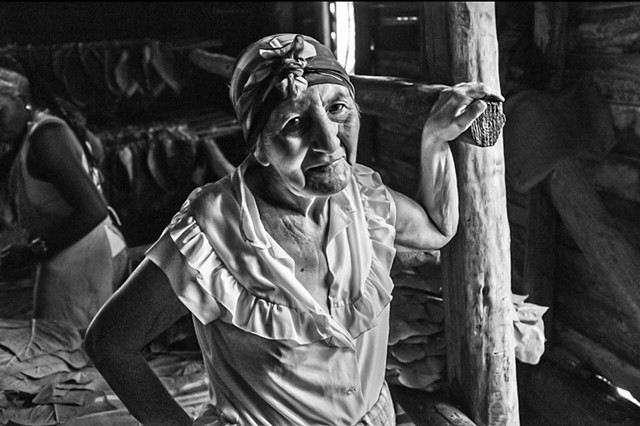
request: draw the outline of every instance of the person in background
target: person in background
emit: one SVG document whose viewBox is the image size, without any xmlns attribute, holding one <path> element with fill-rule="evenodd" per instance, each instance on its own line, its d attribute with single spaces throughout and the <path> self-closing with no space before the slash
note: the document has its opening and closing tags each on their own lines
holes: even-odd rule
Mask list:
<svg viewBox="0 0 640 426">
<path fill-rule="evenodd" d="M 277 33 L 249 45 L 238 57 L 230 86 L 230 97 L 251 151 L 241 165 L 224 178 L 194 190 L 127 281 L 103 307 L 90 325 L 85 340 L 86 350 L 105 379 L 134 416 L 144 425 L 395 425 L 395 414 L 385 375 L 392 290 L 391 267 L 397 249 L 438 250 L 454 236 L 458 222 L 458 197 L 455 167 L 448 142 L 460 136 L 487 107 L 483 99 L 503 101 L 502 95 L 481 83 L 464 83 L 443 90 L 424 126 L 421 141 L 420 188 L 414 200 L 384 185 L 377 172 L 356 162 L 360 116 L 351 79 L 328 48 L 309 36 Z M 210 401 L 194 421 L 171 396 L 141 355 L 141 348 L 184 314 L 191 314 L 210 383 Z"/>
<path fill-rule="evenodd" d="M 3 248 L 0 254 L 0 274 L 9 276 L 16 271 L 35 268 L 35 279 L 33 305 L 33 317 L 67 322 L 84 332 L 98 310 L 121 284 L 129 273 L 127 248 L 124 237 L 112 222 L 107 204 L 99 188 L 99 173 L 94 164 L 89 141 L 79 140 L 65 120 L 34 104 L 29 81 L 19 63 L 8 55 L 0 58 L 0 142 L 2 148 L 3 179 L 7 179 L 17 223 L 27 233 L 27 242 L 12 244 Z"/>
</svg>

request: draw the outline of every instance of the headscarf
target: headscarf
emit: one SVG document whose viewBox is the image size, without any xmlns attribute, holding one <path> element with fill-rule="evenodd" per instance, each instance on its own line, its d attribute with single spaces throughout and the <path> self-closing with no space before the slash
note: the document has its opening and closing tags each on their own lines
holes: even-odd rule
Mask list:
<svg viewBox="0 0 640 426">
<path fill-rule="evenodd" d="M 15 59 L 9 56 L 3 55 L 0 58 L 0 93 L 15 97 L 21 96 L 27 98 L 29 97 L 29 83 L 21 66 Z"/>
<path fill-rule="evenodd" d="M 230 98 L 247 142 L 253 145 L 258 134 L 262 129 L 271 111 L 283 100 L 294 98 L 311 85 L 326 83 L 332 83 L 344 86 L 348 89 L 352 97 L 355 97 L 355 90 L 346 71 L 336 59 L 330 49 L 311 37 L 297 34 L 287 34 L 269 35 L 248 46 L 238 57 L 230 84 Z"/>
<path fill-rule="evenodd" d="M 8 96 L 12 98 L 22 98 L 27 102 L 30 97 L 29 83 L 21 66 L 12 56 L 6 55 L 0 55 L 0 94 Z M 14 143 L 16 141 L 0 141 L 0 181 L 5 179 L 9 172 L 12 163 L 19 148 L 18 144 Z"/>
</svg>

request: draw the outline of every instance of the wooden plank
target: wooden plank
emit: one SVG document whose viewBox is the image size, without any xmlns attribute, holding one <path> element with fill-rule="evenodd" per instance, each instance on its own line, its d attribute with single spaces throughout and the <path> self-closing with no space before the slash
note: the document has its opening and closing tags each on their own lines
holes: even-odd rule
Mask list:
<svg viewBox="0 0 640 426">
<path fill-rule="evenodd" d="M 585 361 L 601 375 L 609 380 L 615 385 L 630 392 L 636 399 L 640 400 L 640 368 L 619 357 L 594 341 L 561 323 L 557 323 L 556 326 L 558 343 L 569 350 L 577 357 Z"/>
<path fill-rule="evenodd" d="M 636 39 L 633 35 L 640 26 L 640 4 L 636 2 L 600 2 L 568 2 L 571 6 L 572 22 L 577 24 L 570 26 L 573 51 L 581 51 L 620 52 L 634 50 Z"/>
<path fill-rule="evenodd" d="M 567 67 L 574 73 L 587 72 L 592 75 L 604 97 L 612 104 L 640 106 L 640 88 L 638 84 L 640 80 L 637 70 L 640 66 L 640 54 L 636 53 L 600 54 L 594 53 L 570 53 L 567 59 Z"/>
<path fill-rule="evenodd" d="M 413 176 L 417 176 L 417 166 L 408 163 L 383 154 L 376 155 L 377 160 L 376 165 L 376 171 L 377 169 L 390 187 L 410 197 L 414 197 L 417 192 L 418 186 L 418 180 L 409 178 Z"/>
<path fill-rule="evenodd" d="M 608 192 L 614 194 L 623 199 L 635 202 L 640 204 L 640 158 L 619 154 L 611 154 L 602 162 L 595 167 L 594 176 L 596 186 L 599 190 Z"/>
<path fill-rule="evenodd" d="M 375 149 L 376 153 L 380 153 L 388 156 L 392 156 L 403 161 L 413 164 L 417 166 L 419 162 L 419 157 L 420 151 L 419 147 L 420 135 L 414 132 L 408 135 L 387 127 L 383 127 L 383 123 L 390 123 L 389 120 L 378 120 L 379 126 L 377 130 L 377 140 L 375 144 Z M 412 176 L 411 179 L 415 180 L 418 176 Z"/>
<path fill-rule="evenodd" d="M 620 315 L 615 310 L 603 305 L 598 305 L 597 301 L 580 293 L 559 288 L 556 292 L 556 323 L 559 321 L 595 341 L 630 364 L 637 365 L 638 343 L 638 331 L 633 329 L 626 323 L 620 321 Z"/>
<path fill-rule="evenodd" d="M 509 202 L 527 209 L 529 200 L 528 192 L 524 192 L 517 190 L 511 182 L 508 179 L 506 183 L 507 197 Z"/>
<path fill-rule="evenodd" d="M 372 34 L 371 33 L 371 24 L 374 14 L 371 10 L 371 5 L 366 2 L 354 2 L 354 14 L 355 26 L 358 30 L 355 34 L 355 73 L 368 75 L 372 74 L 371 51 Z"/>
<path fill-rule="evenodd" d="M 371 54 L 370 50 L 371 46 L 371 24 L 373 17 L 373 13 L 370 9 L 370 5 L 365 2 L 354 2 L 354 17 L 355 25 L 358 30 L 355 35 L 355 62 L 354 71 L 358 74 L 372 74 L 372 69 Z M 376 120 L 372 117 L 363 114 L 361 120 L 360 131 L 357 154 L 357 162 L 371 167 L 374 163 L 374 151 Z"/>
<path fill-rule="evenodd" d="M 564 322 L 635 365 L 640 367 L 640 361 L 637 356 L 640 352 L 640 330 L 636 324 L 636 319 L 619 310 L 618 302 L 608 289 L 606 282 L 597 271 L 594 271 L 590 264 L 581 253 L 562 247 L 558 255 L 558 284 L 556 290 L 555 306 L 558 318 Z"/>
<path fill-rule="evenodd" d="M 355 88 L 356 100 L 363 114 L 395 121 L 416 131 L 421 131 L 434 103 L 438 98 L 441 91 L 449 86 L 441 84 L 425 84 L 398 77 L 359 75 L 351 75 L 350 79 Z M 190 60 L 201 68 L 230 80 L 235 59 L 227 55 L 208 52 L 203 50 L 195 49 L 189 55 Z M 471 144 L 470 129 L 465 132 L 468 137 L 459 139 Z"/>
<path fill-rule="evenodd" d="M 557 216 L 552 203 L 542 185 L 536 185 L 528 191 L 526 229 L 527 233 L 524 248 L 523 276 L 519 288 L 511 284 L 515 293 L 529 295 L 528 302 L 549 307 L 543 318 L 548 345 L 553 345 L 554 297 L 556 254 L 556 238 Z M 559 92 L 563 87 L 563 78 L 565 71 L 566 41 L 566 27 L 568 12 L 567 2 L 534 2 L 533 19 L 533 41 L 544 63 L 542 79 L 545 83 L 539 88 L 551 92 Z"/>
<path fill-rule="evenodd" d="M 395 385 L 390 385 L 390 391 L 394 401 L 398 401 L 410 417 L 416 426 L 475 426 L 476 424 L 464 413 L 457 407 L 451 404 L 446 397 L 443 392 L 428 392 L 411 389 Z"/>
<path fill-rule="evenodd" d="M 510 202 L 507 202 L 507 210 L 510 224 L 515 224 L 521 226 L 526 227 L 529 219 L 529 213 L 527 209 L 523 207 Z"/>
<path fill-rule="evenodd" d="M 431 2 L 428 4 L 424 4 L 424 21 L 422 34 L 424 38 L 423 44 L 425 48 L 424 56 L 427 70 L 424 80 L 426 81 L 452 85 L 453 81 L 451 73 L 451 55 L 449 46 L 446 43 L 438 41 L 448 39 L 448 32 L 447 21 L 442 18 L 446 13 L 446 2 Z"/>
<path fill-rule="evenodd" d="M 415 52 L 405 51 L 389 51 L 377 50 L 374 52 L 375 70 L 376 74 L 388 76 L 396 76 L 405 78 L 418 79 L 421 74 L 420 64 L 417 60 Z"/>
<path fill-rule="evenodd" d="M 455 142 L 451 144 L 454 156 L 460 192 L 460 225 L 455 237 L 442 251 L 442 265 L 445 278 L 444 291 L 447 350 L 448 383 L 453 399 L 477 425 L 519 425 L 519 417 L 512 317 L 509 225 L 507 217 L 503 146 L 501 136 L 494 147 L 481 149 Z M 494 4 L 479 2 L 438 2 L 434 13 L 442 12 L 439 18 L 434 15 L 432 20 L 443 19 L 447 28 L 445 37 L 429 41 L 434 44 L 444 44 L 448 49 L 451 59 L 450 69 L 444 71 L 453 83 L 465 81 L 481 81 L 499 90 L 497 43 Z"/>
<path fill-rule="evenodd" d="M 538 365 L 518 364 L 518 373 L 520 389 L 520 398 L 523 418 L 529 426 L 569 425 L 592 426 L 635 426 L 640 424 L 640 410 L 629 402 L 614 394 L 613 390 L 597 379 L 582 367 L 577 359 L 564 356 L 562 360 L 557 354 L 561 349 L 555 348 L 546 354 Z"/>
<path fill-rule="evenodd" d="M 629 201 L 607 192 L 598 192 L 602 202 L 611 217 L 613 224 L 634 248 L 640 251 L 640 203 Z"/>
<path fill-rule="evenodd" d="M 411 81 L 401 78 L 355 75 L 350 77 L 355 87 L 357 102 L 363 114 L 368 114 L 373 116 L 392 120 L 420 131 L 441 91 L 448 86 L 442 85 L 429 85 Z"/>
<path fill-rule="evenodd" d="M 559 91 L 563 86 L 563 82 L 566 48 L 566 25 L 568 13 L 568 7 L 567 2 L 544 2 L 538 1 L 534 2 L 533 35 L 534 42 L 541 55 L 544 59 L 544 77 L 546 90 L 553 92 Z"/>
<path fill-rule="evenodd" d="M 556 232 L 557 215 L 550 199 L 542 186 L 539 185 L 531 189 L 526 226 L 527 233 L 524 251 L 523 279 L 521 288 L 512 287 L 516 293 L 529 295 L 528 302 L 550 307 L 543 317 L 546 338 L 549 344 L 553 344 L 553 322 L 555 314 L 554 301 L 554 288 L 556 280 L 556 249 L 557 245 Z"/>
<path fill-rule="evenodd" d="M 588 260 L 601 271 L 611 293 L 615 296 L 620 309 L 634 319 L 633 327 L 640 327 L 640 258 L 640 254 L 612 224 L 611 219 L 601 202 L 580 161 L 576 160 L 567 160 L 557 167 L 551 177 L 545 181 L 546 187 L 563 222 Z"/>
<path fill-rule="evenodd" d="M 599 305 L 614 309 L 618 308 L 617 298 L 609 290 L 606 282 L 601 275 L 602 273 L 589 262 L 578 247 L 563 245 L 558 245 L 558 265 L 559 271 L 558 276 L 559 282 L 559 286 L 569 292 L 577 292 L 596 301 Z"/>
</svg>

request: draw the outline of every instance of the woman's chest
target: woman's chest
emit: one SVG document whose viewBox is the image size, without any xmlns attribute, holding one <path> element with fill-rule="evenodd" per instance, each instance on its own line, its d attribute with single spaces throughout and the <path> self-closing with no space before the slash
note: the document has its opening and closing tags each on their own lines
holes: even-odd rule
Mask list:
<svg viewBox="0 0 640 426">
<path fill-rule="evenodd" d="M 311 225 L 292 224 L 285 219 L 280 218 L 272 221 L 266 221 L 265 226 L 270 235 L 286 253 L 290 256 L 294 263 L 295 277 L 307 290 L 313 297 L 315 301 L 328 311 L 328 298 L 329 286 L 332 281 L 325 251 L 326 237 L 326 227 Z"/>
</svg>

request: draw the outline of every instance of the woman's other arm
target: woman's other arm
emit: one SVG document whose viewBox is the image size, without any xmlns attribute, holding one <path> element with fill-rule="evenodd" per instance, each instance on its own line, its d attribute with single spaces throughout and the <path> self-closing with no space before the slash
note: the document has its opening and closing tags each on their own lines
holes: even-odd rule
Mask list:
<svg viewBox="0 0 640 426">
<path fill-rule="evenodd" d="M 188 312 L 173 291 L 166 276 L 162 270 L 146 257 L 125 283 L 102 308 L 91 323 L 86 334 L 85 349 L 106 381 L 132 414 L 144 425 L 191 425 L 193 421 L 169 393 L 143 357 L 141 351 L 144 346 Z"/>
</svg>

